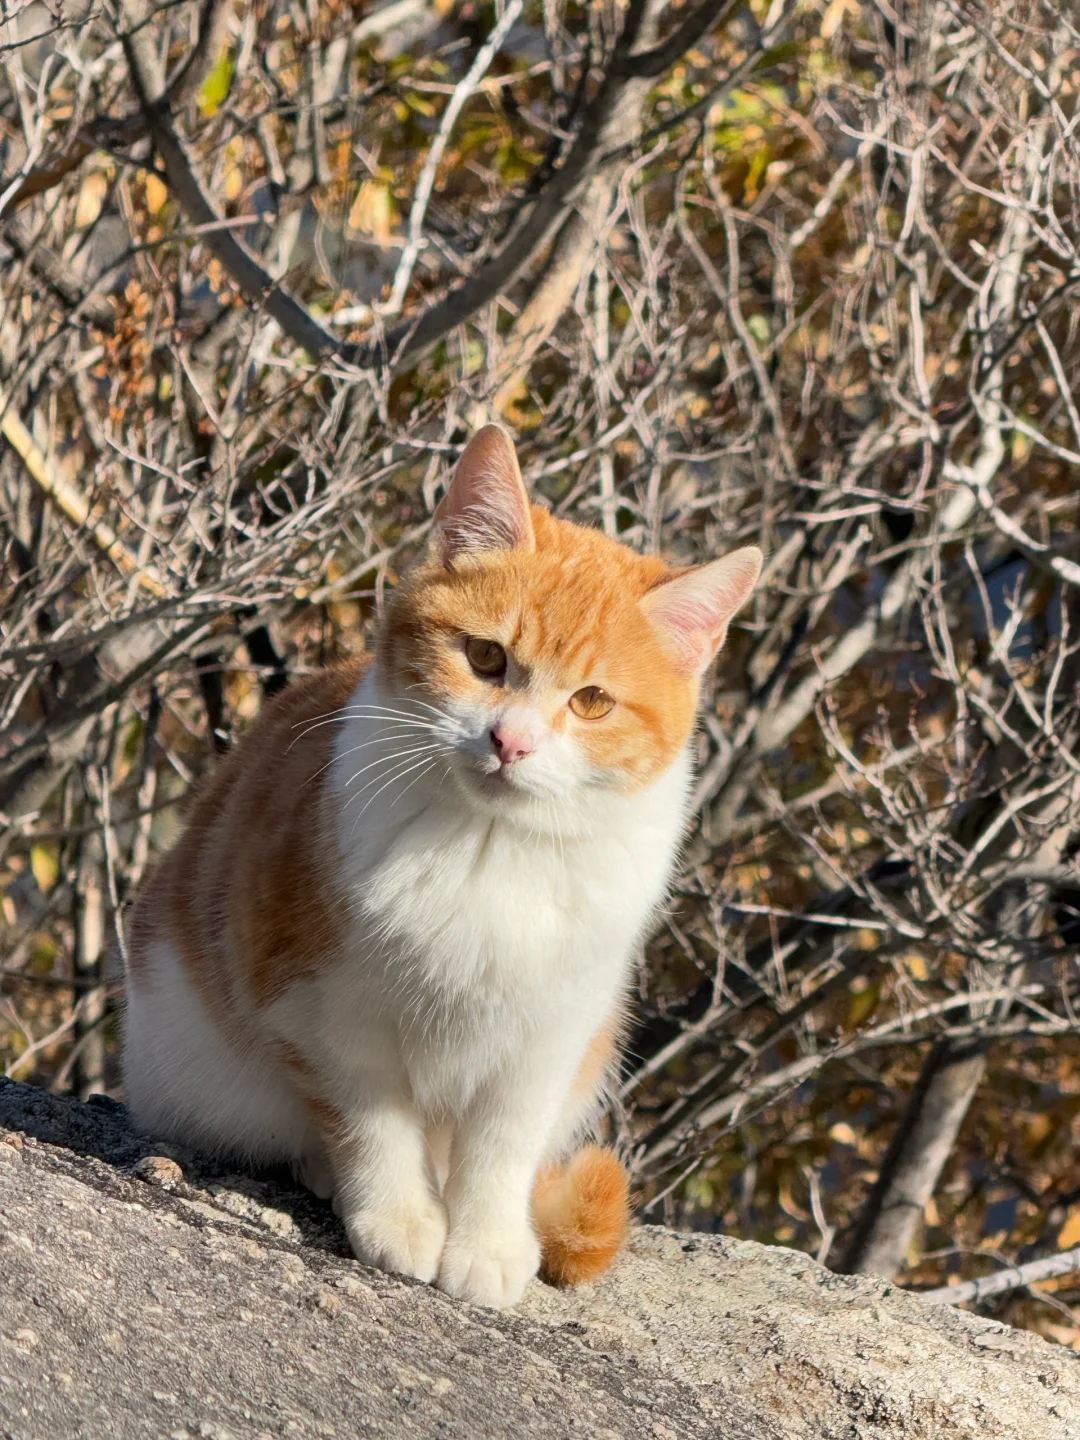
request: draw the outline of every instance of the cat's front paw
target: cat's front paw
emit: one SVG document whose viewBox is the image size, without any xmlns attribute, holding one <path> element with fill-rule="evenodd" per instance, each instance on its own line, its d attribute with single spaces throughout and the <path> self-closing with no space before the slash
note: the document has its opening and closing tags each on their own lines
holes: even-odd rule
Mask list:
<svg viewBox="0 0 1080 1440">
<path fill-rule="evenodd" d="M 343 1216 L 351 1248 L 359 1261 L 387 1272 L 406 1275 L 428 1283 L 437 1277 L 447 1233 L 447 1217 L 442 1203 L 430 1196 L 423 1201 L 387 1210 L 358 1209 Z"/>
<path fill-rule="evenodd" d="M 540 1246 L 531 1228 L 525 1226 L 511 1231 L 488 1231 L 475 1235 L 451 1234 L 444 1249 L 438 1275 L 438 1286 L 451 1296 L 482 1306 L 499 1309 L 518 1304 L 527 1284 L 538 1271 L 540 1259 Z"/>
</svg>

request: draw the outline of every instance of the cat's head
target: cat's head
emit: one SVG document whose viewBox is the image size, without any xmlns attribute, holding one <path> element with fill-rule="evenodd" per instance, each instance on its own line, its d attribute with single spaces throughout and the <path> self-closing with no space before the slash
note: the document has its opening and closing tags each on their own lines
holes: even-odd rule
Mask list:
<svg viewBox="0 0 1080 1440">
<path fill-rule="evenodd" d="M 702 674 L 724 641 L 730 620 L 753 591 L 763 558 L 756 547 L 743 548 L 703 566 L 680 570 L 636 553 L 599 532 L 557 519 L 528 501 L 512 442 L 502 428 L 488 425 L 467 446 L 438 511 L 426 556 L 403 580 L 389 604 L 379 641 L 379 670 L 384 687 L 432 724 L 431 741 L 445 751 L 443 768 L 478 805 L 499 807 L 587 798 L 588 791 L 631 792 L 649 785 L 673 764 L 691 737 Z"/>
</svg>

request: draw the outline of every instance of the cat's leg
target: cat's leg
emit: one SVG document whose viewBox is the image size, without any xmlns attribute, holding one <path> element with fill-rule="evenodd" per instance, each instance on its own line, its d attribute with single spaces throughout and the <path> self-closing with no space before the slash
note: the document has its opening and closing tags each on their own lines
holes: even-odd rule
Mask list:
<svg viewBox="0 0 1080 1440">
<path fill-rule="evenodd" d="M 624 1025 L 624 1010 L 622 1004 L 598 1027 L 589 1040 L 559 1111 L 548 1141 L 545 1160 L 556 1161 L 565 1156 L 583 1136 L 588 1134 L 599 1115 L 615 1069 L 617 1044 Z"/>
<path fill-rule="evenodd" d="M 473 1303 L 498 1308 L 516 1304 L 540 1265 L 540 1246 L 530 1218 L 530 1198 L 534 1181 L 573 1074 L 565 1055 L 538 1048 L 517 1058 L 513 1074 L 503 1073 L 483 1085 L 456 1129 L 448 1179 L 444 1192 L 450 1227 L 438 1274 L 438 1285 L 448 1293 Z"/>
<path fill-rule="evenodd" d="M 438 1193 L 442 1194 L 449 1176 L 453 1141 L 453 1126 L 447 1121 L 427 1126 L 426 1136 L 433 1183 Z"/>
<path fill-rule="evenodd" d="M 316 1136 L 306 1142 L 300 1156 L 293 1164 L 293 1171 L 298 1182 L 313 1193 L 319 1200 L 332 1200 L 335 1192 L 335 1177 L 329 1154 L 321 1139 Z"/>
<path fill-rule="evenodd" d="M 436 1278 L 447 1231 L 446 1211 L 431 1181 L 431 1169 L 423 1126 L 413 1108 L 405 1087 L 388 1083 L 386 1074 L 371 1071 L 350 1078 L 348 1101 L 334 1103 L 313 1096 L 308 1104 L 332 1170 L 334 1208 L 344 1223 L 353 1252 L 361 1262 L 389 1272 L 403 1274 L 428 1282 Z"/>
<path fill-rule="evenodd" d="M 301 1097 L 271 1050 L 251 1042 L 250 1032 L 239 1025 L 231 1032 L 209 1013 L 206 998 L 183 961 L 181 949 L 170 940 L 154 940 L 140 953 L 136 970 L 128 976 L 123 1058 L 126 1098 L 138 1127 L 161 1138 L 174 1138 L 203 1151 L 258 1163 L 295 1159 L 310 1127 Z"/>
</svg>

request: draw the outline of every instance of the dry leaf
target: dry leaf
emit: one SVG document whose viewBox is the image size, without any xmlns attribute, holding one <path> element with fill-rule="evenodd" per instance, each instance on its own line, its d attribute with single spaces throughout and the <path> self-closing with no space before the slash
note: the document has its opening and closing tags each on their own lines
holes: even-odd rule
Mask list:
<svg viewBox="0 0 1080 1440">
<path fill-rule="evenodd" d="M 349 228 L 356 232 L 368 234 L 379 244 L 389 243 L 396 218 L 396 209 L 388 183 L 370 178 L 361 183 L 349 213 L 348 222 Z"/>
<path fill-rule="evenodd" d="M 858 14 L 858 5 L 855 0 L 831 0 L 824 14 L 820 31 L 821 37 L 826 40 L 830 39 L 842 25 L 845 15 L 850 12 L 853 16 Z"/>
<path fill-rule="evenodd" d="M 929 979 L 929 968 L 924 956 L 916 952 L 908 952 L 901 957 L 901 962 L 908 973 L 914 980 L 925 981 Z"/>
<path fill-rule="evenodd" d="M 1067 1250 L 1080 1245 L 1080 1206 L 1075 1206 L 1069 1211 L 1068 1216 L 1057 1238 L 1057 1245 L 1059 1250 Z"/>
<path fill-rule="evenodd" d="M 145 181 L 145 192 L 148 210 L 155 214 L 163 207 L 168 198 L 168 190 L 165 184 L 154 174 L 147 174 Z"/>
<path fill-rule="evenodd" d="M 54 886 L 58 877 L 59 861 L 59 850 L 55 844 L 38 843 L 32 846 L 30 860 L 32 873 L 39 888 L 43 893 L 48 893 Z"/>
<path fill-rule="evenodd" d="M 77 229 L 88 228 L 96 221 L 100 214 L 109 185 L 108 179 L 105 173 L 99 170 L 89 171 L 84 179 L 79 194 L 73 226 Z"/>
</svg>

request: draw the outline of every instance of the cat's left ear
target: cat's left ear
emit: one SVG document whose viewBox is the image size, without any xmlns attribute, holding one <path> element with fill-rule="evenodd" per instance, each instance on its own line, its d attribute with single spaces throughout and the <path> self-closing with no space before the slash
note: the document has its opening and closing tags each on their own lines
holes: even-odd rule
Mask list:
<svg viewBox="0 0 1080 1440">
<path fill-rule="evenodd" d="M 516 548 L 532 551 L 535 547 L 530 505 L 510 435 L 500 426 L 492 424 L 481 429 L 469 442 L 459 461 L 449 488 L 435 512 L 432 549 L 444 565 L 451 565 L 458 556 Z"/>
<path fill-rule="evenodd" d="M 724 643 L 730 621 L 749 597 L 760 576 L 763 560 L 762 551 L 756 547 L 745 547 L 710 563 L 677 573 L 647 593 L 642 603 L 651 621 L 661 634 L 680 672 L 688 676 L 702 673 Z"/>
</svg>

